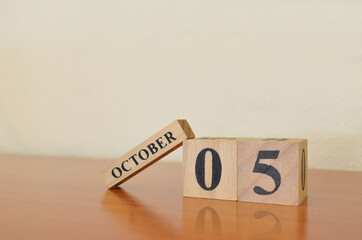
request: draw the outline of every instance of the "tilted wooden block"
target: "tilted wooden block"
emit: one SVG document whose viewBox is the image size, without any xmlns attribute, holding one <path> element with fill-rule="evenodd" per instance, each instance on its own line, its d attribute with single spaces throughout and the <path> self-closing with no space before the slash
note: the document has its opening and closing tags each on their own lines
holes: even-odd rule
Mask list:
<svg viewBox="0 0 362 240">
<path fill-rule="evenodd" d="M 195 135 L 186 120 L 176 120 L 146 140 L 136 147 L 125 154 L 118 160 L 114 162 L 101 171 L 101 174 L 107 187 L 110 188 L 114 187 L 124 182 L 147 167 L 159 160 L 163 157 L 181 146 L 184 140 L 190 138 L 194 138 Z"/>
<path fill-rule="evenodd" d="M 271 203 L 289 205 L 299 205 L 307 194 L 307 139 L 284 139 L 236 138 L 197 138 L 184 141 L 184 148 L 183 162 L 184 174 L 184 196 L 258 202 Z"/>
</svg>

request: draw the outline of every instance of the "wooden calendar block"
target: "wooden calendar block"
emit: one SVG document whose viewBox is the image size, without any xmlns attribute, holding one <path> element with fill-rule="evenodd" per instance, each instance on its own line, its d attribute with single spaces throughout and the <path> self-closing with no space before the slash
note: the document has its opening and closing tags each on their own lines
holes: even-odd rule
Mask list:
<svg viewBox="0 0 362 240">
<path fill-rule="evenodd" d="M 114 162 L 102 170 L 101 174 L 107 187 L 110 188 L 114 187 L 124 182 L 171 152 L 180 147 L 185 139 L 194 138 L 194 134 L 187 121 L 185 120 L 176 120 L 152 136 L 136 147 L 125 154 L 118 160 Z"/>
<path fill-rule="evenodd" d="M 297 205 L 302 202 L 307 193 L 307 141 L 306 139 L 240 138 L 198 138 L 186 140 L 184 144 L 183 166 L 184 174 L 184 196 L 206 198 L 271 203 L 289 205 Z"/>
<path fill-rule="evenodd" d="M 183 161 L 184 181 L 183 190 L 184 196 L 231 200 L 237 200 L 237 167 L 236 163 L 237 153 L 237 146 L 236 141 L 228 139 L 208 139 L 187 140 L 184 142 L 183 153 Z"/>
<path fill-rule="evenodd" d="M 270 203 L 288 205 L 299 205 L 305 197 L 307 193 L 307 139 L 238 139 L 238 201 L 244 201 Z"/>
</svg>

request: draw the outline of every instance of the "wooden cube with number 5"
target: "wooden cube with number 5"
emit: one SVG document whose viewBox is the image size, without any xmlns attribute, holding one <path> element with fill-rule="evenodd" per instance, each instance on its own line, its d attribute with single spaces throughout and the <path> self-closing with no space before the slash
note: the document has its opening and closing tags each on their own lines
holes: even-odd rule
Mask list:
<svg viewBox="0 0 362 240">
<path fill-rule="evenodd" d="M 267 139 L 253 138 L 197 138 L 184 141 L 184 148 L 183 164 L 184 172 L 184 196 L 257 202 L 291 205 L 299 205 L 303 200 L 307 193 L 307 139 L 277 139 L 271 138 Z"/>
</svg>

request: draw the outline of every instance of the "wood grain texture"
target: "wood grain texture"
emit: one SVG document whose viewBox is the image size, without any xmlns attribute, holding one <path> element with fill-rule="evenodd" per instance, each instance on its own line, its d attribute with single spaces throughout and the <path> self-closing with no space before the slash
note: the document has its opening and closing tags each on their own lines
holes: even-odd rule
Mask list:
<svg viewBox="0 0 362 240">
<path fill-rule="evenodd" d="M 237 146 L 235 141 L 222 139 L 223 140 L 197 139 L 189 139 L 184 141 L 183 152 L 183 170 L 184 174 L 183 183 L 183 190 L 184 196 L 230 200 L 237 200 L 237 170 L 236 166 L 237 150 Z M 197 167 L 196 162 L 198 155 L 205 149 L 211 149 L 217 152 L 218 156 L 220 157 L 221 169 L 218 170 L 221 172 L 220 180 L 216 188 L 209 190 L 203 189 L 198 182 L 195 171 Z M 217 175 L 212 173 L 213 166 L 212 161 L 213 156 L 211 152 L 207 151 L 204 156 L 205 159 L 203 164 L 204 168 L 202 171 L 205 175 L 202 179 L 205 179 L 205 187 L 212 188 L 212 176 Z"/>
<path fill-rule="evenodd" d="M 303 148 L 305 153 L 305 163 L 307 163 L 307 139 L 278 139 L 280 140 L 265 139 L 257 141 L 251 141 L 248 139 L 238 139 L 238 201 L 258 202 L 291 205 L 299 205 L 307 194 L 307 175 L 305 175 L 305 187 L 303 191 L 301 185 L 301 161 Z M 268 169 L 264 169 L 263 172 L 254 171 L 257 164 L 257 158 L 261 151 L 275 151 L 279 154 L 276 159 L 260 159 L 259 164 L 267 164 Z M 278 172 L 280 179 L 280 186 L 276 191 L 270 194 L 277 186 L 272 177 L 265 173 L 273 167 Z M 260 187 L 269 193 L 265 195 L 258 194 L 254 187 Z"/>
<path fill-rule="evenodd" d="M 42 157 L 32 156 L 7 155 L 2 154 L 0 158 L 0 239 L 9 240 L 20 240 L 35 239 L 39 240 L 118 239 L 159 239 L 163 240 L 176 239 L 258 239 L 283 240 L 298 239 L 359 240 L 362 235 L 362 172 L 309 170 L 308 196 L 299 207 L 279 205 L 182 197 L 182 166 L 178 163 L 166 163 L 162 161 L 121 185 L 123 187 L 107 190 L 98 176 L 98 170 L 111 161 L 102 159 Z"/>
<path fill-rule="evenodd" d="M 299 205 L 307 195 L 307 154 L 308 152 L 306 139 L 292 139 L 282 138 L 278 139 L 270 138 L 209 138 L 205 137 L 186 140 L 183 150 L 184 182 L 184 196 L 255 202 L 259 202 L 290 205 Z M 211 149 L 219 154 L 222 167 L 220 184 L 210 190 L 204 187 L 199 181 L 195 172 L 197 168 L 197 157 L 206 149 Z M 212 172 L 213 166 L 213 159 L 210 153 L 202 164 L 203 168 L 200 172 L 205 172 L 205 179 L 209 179 L 216 174 Z M 263 156 L 266 154 L 271 154 L 274 156 Z M 206 186 L 210 188 L 210 183 Z M 234 196 L 236 191 L 237 197 Z"/>
<path fill-rule="evenodd" d="M 114 187 L 124 182 L 162 158 L 182 145 L 183 141 L 186 139 L 195 137 L 194 133 L 186 120 L 176 120 L 153 135 L 133 149 L 128 152 L 102 170 L 101 174 L 104 180 L 105 184 L 108 188 Z"/>
</svg>

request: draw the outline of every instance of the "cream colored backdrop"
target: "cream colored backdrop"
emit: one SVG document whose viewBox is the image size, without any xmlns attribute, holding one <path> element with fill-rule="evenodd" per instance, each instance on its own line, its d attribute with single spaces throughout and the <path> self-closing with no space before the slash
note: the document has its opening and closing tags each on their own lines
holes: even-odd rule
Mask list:
<svg viewBox="0 0 362 240">
<path fill-rule="evenodd" d="M 290 1 L 284 0 L 208 1 L 106 1 L 102 0 L 42 1 L 38 0 L 28 1 L 0 0 L 0 151 L 14 153 L 117 158 L 168 123 L 178 118 L 188 119 L 197 136 L 278 137 L 304 137 L 309 139 L 309 155 L 310 167 L 317 168 L 362 170 L 362 1 Z M 180 149 L 164 159 L 181 161 L 182 153 Z"/>
</svg>

